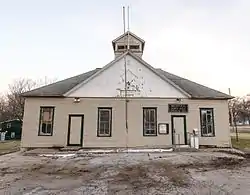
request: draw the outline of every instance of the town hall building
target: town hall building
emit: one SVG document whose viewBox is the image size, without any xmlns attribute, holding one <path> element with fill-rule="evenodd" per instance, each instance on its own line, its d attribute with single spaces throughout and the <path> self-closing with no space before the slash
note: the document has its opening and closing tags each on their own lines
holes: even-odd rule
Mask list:
<svg viewBox="0 0 250 195">
<path fill-rule="evenodd" d="M 199 144 L 220 147 L 231 147 L 228 111 L 228 100 L 232 98 L 231 96 L 170 73 L 162 69 L 155 68 L 142 59 L 145 46 L 145 41 L 129 31 L 112 41 L 112 45 L 115 57 L 111 62 L 104 66 L 52 84 L 24 93 L 25 103 L 21 147 L 25 148 L 40 147 L 64 147 L 73 146 L 87 148 L 122 147 L 171 147 L 175 145 L 188 145 L 190 141 L 190 136 L 194 129 L 198 130 Z"/>
</svg>

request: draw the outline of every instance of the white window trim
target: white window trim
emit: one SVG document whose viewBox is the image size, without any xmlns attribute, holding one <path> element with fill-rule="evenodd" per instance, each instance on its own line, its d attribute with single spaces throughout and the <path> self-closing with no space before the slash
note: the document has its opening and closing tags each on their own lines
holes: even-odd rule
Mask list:
<svg viewBox="0 0 250 195">
<path fill-rule="evenodd" d="M 111 137 L 112 135 L 112 108 L 110 107 L 104 108 L 106 107 L 99 107 L 98 110 L 98 123 L 97 136 L 100 137 Z M 109 113 L 109 131 L 108 135 L 104 130 L 104 133 L 101 133 L 100 130 L 101 123 L 100 118 L 101 111 L 108 111 Z"/>
<path fill-rule="evenodd" d="M 54 118 L 55 111 L 55 107 L 51 106 L 41 106 L 40 109 L 39 124 L 38 136 L 52 136 L 53 134 Z M 44 109 L 52 109 L 52 120 L 50 122 L 46 122 L 46 123 L 46 125 L 51 124 L 51 131 L 50 133 L 46 133 L 42 132 L 42 124 L 45 123 L 45 122 L 43 122 L 41 117 L 42 117 L 43 108 Z"/>
<path fill-rule="evenodd" d="M 214 116 L 214 109 L 212 108 L 200 108 L 200 123 L 201 137 L 215 137 L 215 126 L 214 121 L 215 123 Z M 203 118 L 202 116 L 202 112 L 203 112 L 206 111 L 206 118 L 207 116 L 207 111 L 210 111 L 211 112 L 212 122 L 212 133 L 207 133 L 203 133 L 202 122 Z M 206 123 L 206 128 L 207 132 L 208 132 L 208 126 Z"/>
<path fill-rule="evenodd" d="M 157 108 L 155 107 L 143 107 L 143 136 L 157 136 Z M 155 128 L 145 129 L 145 120 L 144 111 L 147 110 L 154 110 L 155 120 Z M 155 133 L 146 133 L 147 130 L 154 130 Z"/>
</svg>

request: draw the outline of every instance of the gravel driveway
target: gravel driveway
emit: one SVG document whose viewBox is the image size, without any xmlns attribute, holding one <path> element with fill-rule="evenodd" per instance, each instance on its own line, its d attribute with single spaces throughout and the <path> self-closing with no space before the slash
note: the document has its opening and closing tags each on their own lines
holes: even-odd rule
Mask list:
<svg viewBox="0 0 250 195">
<path fill-rule="evenodd" d="M 233 155 L 220 152 L 194 152 L 190 153 L 186 152 L 152 153 L 126 153 L 104 154 L 80 154 L 57 157 L 25 156 L 19 152 L 6 155 L 0 156 L 0 194 L 11 195 L 21 194 L 28 195 L 38 195 L 55 194 L 64 195 L 68 194 L 73 195 L 83 195 L 128 194 L 183 194 L 187 195 L 224 194 L 233 194 L 250 195 L 250 165 L 249 160 L 240 156 Z"/>
</svg>

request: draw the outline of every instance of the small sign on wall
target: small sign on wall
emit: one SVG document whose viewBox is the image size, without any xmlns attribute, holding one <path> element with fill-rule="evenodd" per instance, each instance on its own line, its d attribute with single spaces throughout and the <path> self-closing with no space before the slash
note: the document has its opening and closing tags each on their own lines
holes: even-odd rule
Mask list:
<svg viewBox="0 0 250 195">
<path fill-rule="evenodd" d="M 183 113 L 187 113 L 188 111 L 188 105 L 186 104 L 168 104 L 168 112 Z"/>
<path fill-rule="evenodd" d="M 161 134 L 169 134 L 169 124 L 167 123 L 159 123 L 158 126 L 158 133 Z"/>
</svg>

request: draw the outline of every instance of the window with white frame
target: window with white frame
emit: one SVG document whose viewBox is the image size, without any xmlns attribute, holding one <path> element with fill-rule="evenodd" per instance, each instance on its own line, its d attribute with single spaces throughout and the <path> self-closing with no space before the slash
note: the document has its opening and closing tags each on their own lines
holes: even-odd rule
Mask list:
<svg viewBox="0 0 250 195">
<path fill-rule="evenodd" d="M 98 108 L 98 121 L 97 136 L 100 137 L 111 137 L 112 125 L 112 108 L 107 108 L 103 107 L 105 108 Z"/>
<path fill-rule="evenodd" d="M 7 123 L 6 127 L 9 128 L 11 128 L 11 123 Z"/>
<path fill-rule="evenodd" d="M 201 136 L 206 137 L 213 137 L 215 136 L 214 121 L 214 117 L 213 108 L 200 108 L 200 114 Z"/>
<path fill-rule="evenodd" d="M 136 49 L 134 50 L 139 49 L 139 45 L 130 45 L 129 48 L 133 50 Z"/>
<path fill-rule="evenodd" d="M 54 107 L 40 107 L 40 116 L 39 127 L 39 131 L 38 135 L 43 136 L 52 136 L 53 132 L 53 128 L 54 114 Z"/>
<path fill-rule="evenodd" d="M 127 45 L 118 45 L 117 48 L 119 50 L 123 50 L 127 49 Z"/>
<path fill-rule="evenodd" d="M 149 107 L 151 108 L 143 108 L 143 135 L 146 136 L 156 136 L 157 134 L 157 108 L 153 108 Z"/>
</svg>

